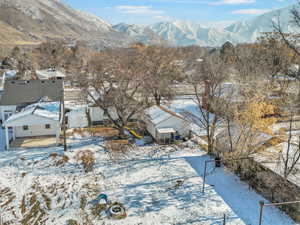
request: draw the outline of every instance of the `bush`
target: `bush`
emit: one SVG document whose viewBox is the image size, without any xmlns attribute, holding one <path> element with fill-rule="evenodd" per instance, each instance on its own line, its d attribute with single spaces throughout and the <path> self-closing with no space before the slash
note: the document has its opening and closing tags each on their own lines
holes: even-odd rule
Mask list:
<svg viewBox="0 0 300 225">
<path fill-rule="evenodd" d="M 76 156 L 76 160 L 77 162 L 82 164 L 85 172 L 87 173 L 88 172 L 92 171 L 95 163 L 95 158 L 93 152 L 90 150 L 84 150 L 77 152 Z"/>
<path fill-rule="evenodd" d="M 66 222 L 67 224 L 68 225 L 79 225 L 79 223 L 75 220 L 71 219 Z"/>
<path fill-rule="evenodd" d="M 56 166 L 62 165 L 68 162 L 69 161 L 69 157 L 65 155 L 62 155 L 61 159 L 57 160 L 56 162 Z"/>
<path fill-rule="evenodd" d="M 111 141 L 106 143 L 106 147 L 109 152 L 110 159 L 113 161 L 116 161 L 122 159 L 131 148 L 132 147 L 128 142 L 128 140 L 117 140 L 115 141 Z"/>
</svg>

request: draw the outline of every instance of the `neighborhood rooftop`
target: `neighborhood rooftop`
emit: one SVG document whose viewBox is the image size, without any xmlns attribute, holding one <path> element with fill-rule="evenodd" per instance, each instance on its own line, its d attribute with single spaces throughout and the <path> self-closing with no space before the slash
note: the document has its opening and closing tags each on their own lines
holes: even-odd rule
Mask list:
<svg viewBox="0 0 300 225">
<path fill-rule="evenodd" d="M 41 98 L 46 98 L 50 101 L 61 101 L 63 94 L 63 80 L 32 80 L 28 81 L 22 80 L 15 80 L 13 81 L 9 81 L 5 82 L 3 95 L 1 97 L 0 101 L 0 105 L 4 106 L 7 105 L 18 105 L 31 103 L 38 102 Z"/>
</svg>

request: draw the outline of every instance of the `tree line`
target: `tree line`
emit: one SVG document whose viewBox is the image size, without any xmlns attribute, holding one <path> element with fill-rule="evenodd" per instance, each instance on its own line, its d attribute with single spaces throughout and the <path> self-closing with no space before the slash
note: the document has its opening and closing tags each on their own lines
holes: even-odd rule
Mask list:
<svg viewBox="0 0 300 225">
<path fill-rule="evenodd" d="M 70 45 L 62 41 L 50 41 L 43 43 L 31 51 L 24 51 L 16 46 L 3 61 L 1 67 L 16 69 L 18 79 L 24 79 L 24 73 L 32 79 L 37 79 L 35 69 L 53 68 L 64 71 L 67 75 L 67 80 L 71 81 L 80 87 L 83 95 L 88 102 L 102 109 L 112 123 L 120 131 L 120 136 L 124 136 L 124 129 L 135 115 L 140 115 L 146 109 L 154 105 L 168 104 L 177 94 L 178 86 L 183 85 L 187 86 L 200 112 L 196 115 L 189 112 L 184 112 L 185 116 L 192 122 L 202 127 L 205 132 L 204 137 L 207 143 L 207 151 L 225 157 L 246 157 L 260 150 L 256 145 L 261 135 L 266 134 L 285 140 L 288 144 L 287 150 L 281 153 L 285 166 L 284 176 L 288 177 L 300 159 L 300 141 L 294 139 L 292 134 L 299 111 L 300 90 L 299 35 L 285 34 L 278 23 L 274 25 L 274 32 L 265 33 L 254 44 L 242 44 L 234 45 L 229 42 L 225 43 L 221 48 L 214 49 L 196 46 L 179 47 L 163 46 L 147 46 L 137 42 L 126 48 L 104 49 L 100 51 L 93 51 L 81 43 Z M 271 128 L 277 121 L 286 119 L 290 126 L 284 131 L 275 133 Z M 294 23 L 300 27 L 300 22 L 298 11 L 292 10 Z"/>
</svg>

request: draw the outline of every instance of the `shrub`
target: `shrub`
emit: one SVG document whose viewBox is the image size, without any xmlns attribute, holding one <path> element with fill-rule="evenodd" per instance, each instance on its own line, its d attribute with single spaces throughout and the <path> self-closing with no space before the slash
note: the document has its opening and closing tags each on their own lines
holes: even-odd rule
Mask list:
<svg viewBox="0 0 300 225">
<path fill-rule="evenodd" d="M 67 225 L 79 225 L 79 223 L 75 220 L 71 219 L 67 221 Z"/>
<path fill-rule="evenodd" d="M 54 159 L 58 156 L 58 154 L 54 152 L 49 155 L 49 156 Z"/>
<path fill-rule="evenodd" d="M 60 159 L 56 162 L 56 166 L 62 165 L 68 162 L 69 161 L 69 157 L 65 155 L 63 155 L 61 159 Z"/>
<path fill-rule="evenodd" d="M 116 141 L 111 141 L 106 143 L 106 147 L 109 152 L 110 159 L 113 161 L 116 161 L 123 158 L 126 153 L 130 150 L 132 146 L 128 143 L 128 140 L 120 140 Z"/>
<path fill-rule="evenodd" d="M 77 162 L 82 164 L 85 172 L 87 173 L 88 172 L 92 171 L 95 163 L 95 158 L 93 152 L 90 150 L 84 150 L 77 152 L 76 156 L 76 160 Z"/>
</svg>

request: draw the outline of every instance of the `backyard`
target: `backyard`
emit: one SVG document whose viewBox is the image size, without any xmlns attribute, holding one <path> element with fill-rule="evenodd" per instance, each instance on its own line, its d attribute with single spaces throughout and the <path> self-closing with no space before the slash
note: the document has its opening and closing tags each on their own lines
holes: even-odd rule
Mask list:
<svg viewBox="0 0 300 225">
<path fill-rule="evenodd" d="M 190 141 L 180 147 L 172 146 L 161 146 L 157 145 L 134 147 L 125 152 L 113 155 L 108 150 L 104 148 L 105 144 L 97 139 L 83 138 L 69 144 L 69 149 L 66 153 L 59 147 L 6 151 L 0 153 L 0 206 L 2 219 L 7 224 L 67 224 L 71 222 L 79 224 L 208 224 L 212 225 L 223 224 L 224 214 L 226 219 L 226 224 L 239 225 L 254 225 L 258 223 L 259 208 L 258 201 L 265 200 L 253 191 L 236 176 L 222 168 L 215 169 L 212 165 L 208 170 L 208 175 L 205 187 L 205 195 L 201 191 L 204 161 L 210 158 L 201 150 Z M 105 210 L 96 210 L 92 203 L 100 193 L 108 196 L 109 201 L 120 203 L 126 209 L 126 218 L 115 220 L 109 217 Z M 266 208 L 262 224 L 269 225 L 289 225 L 296 224 L 287 216 L 276 208 Z M 82 163 L 78 159 L 78 152 L 91 152 L 95 161 L 93 168 L 90 172 L 85 171 Z"/>
</svg>

